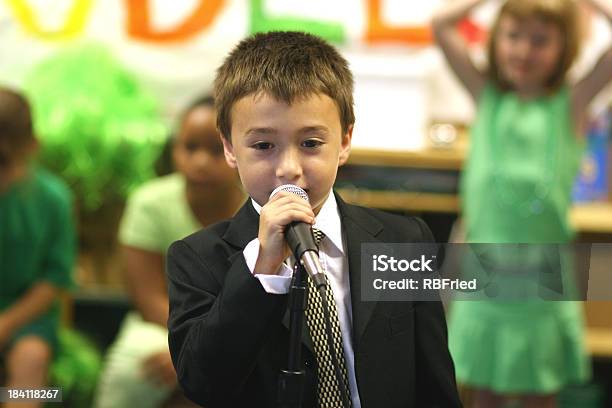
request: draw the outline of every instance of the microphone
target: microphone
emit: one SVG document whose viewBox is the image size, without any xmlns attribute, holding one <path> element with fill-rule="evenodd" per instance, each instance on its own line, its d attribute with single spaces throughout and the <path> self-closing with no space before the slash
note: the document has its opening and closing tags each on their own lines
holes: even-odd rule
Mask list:
<svg viewBox="0 0 612 408">
<path fill-rule="evenodd" d="M 334 345 L 331 324 L 330 310 L 326 294 L 328 287 L 323 270 L 321 266 L 318 254 L 318 248 L 316 244 L 311 226 L 303 222 L 292 222 L 285 227 L 285 238 L 294 256 L 300 263 L 311 278 L 318 292 L 320 299 L 324 317 L 327 345 L 331 358 L 336 378 L 339 384 L 343 407 L 350 407 L 349 391 L 342 380 L 343 377 L 338 360 L 337 354 L 339 352 Z M 280 191 L 286 191 L 297 195 L 308 202 L 309 200 L 308 196 L 302 188 L 291 184 L 286 184 L 278 187 L 270 194 L 270 198 Z M 290 290 L 298 290 L 297 285 Z"/>
<path fill-rule="evenodd" d="M 318 248 L 315 241 L 311 226 L 303 222 L 292 222 L 286 226 L 285 233 L 285 237 L 288 245 L 294 256 L 300 263 L 308 273 L 317 289 L 327 285 L 323 270 L 320 263 L 318 252 Z M 307 193 L 301 188 L 295 185 L 289 184 L 284 184 L 274 189 L 269 198 L 271 198 L 280 191 L 285 191 L 297 195 L 308 202 L 309 200 Z"/>
</svg>

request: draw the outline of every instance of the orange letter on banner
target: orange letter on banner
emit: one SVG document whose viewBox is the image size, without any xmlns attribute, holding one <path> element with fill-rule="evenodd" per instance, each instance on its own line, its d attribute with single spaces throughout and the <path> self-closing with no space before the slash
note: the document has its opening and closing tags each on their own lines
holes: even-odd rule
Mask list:
<svg viewBox="0 0 612 408">
<path fill-rule="evenodd" d="M 174 42 L 185 40 L 197 34 L 212 23 L 212 22 L 224 5 L 224 0 L 200 0 L 200 3 L 190 17 L 173 30 L 161 32 L 155 31 L 151 24 L 151 16 L 149 4 L 149 0 L 126 0 L 127 4 L 128 34 L 138 39 L 153 42 L 163 43 Z"/>
<path fill-rule="evenodd" d="M 385 24 L 381 15 L 381 0 L 367 0 L 367 11 L 368 17 L 366 37 L 366 41 L 371 43 L 380 42 L 397 42 L 406 43 L 412 45 L 430 45 L 433 41 L 432 33 L 430 27 L 426 25 L 422 26 L 404 27 L 392 27 Z"/>
<path fill-rule="evenodd" d="M 74 5 L 69 11 L 64 26 L 57 30 L 53 31 L 44 31 L 40 25 L 32 11 L 31 7 L 23 0 L 8 0 L 7 3 L 12 10 L 16 18 L 22 25 L 26 31 L 35 36 L 47 40 L 65 40 L 73 38 L 83 32 L 85 25 L 85 21 L 92 7 L 92 0 L 76 0 Z"/>
</svg>

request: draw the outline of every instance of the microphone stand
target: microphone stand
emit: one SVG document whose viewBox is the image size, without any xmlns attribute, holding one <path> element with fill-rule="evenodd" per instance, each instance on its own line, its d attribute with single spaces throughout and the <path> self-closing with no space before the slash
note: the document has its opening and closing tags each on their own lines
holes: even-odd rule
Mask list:
<svg viewBox="0 0 612 408">
<path fill-rule="evenodd" d="M 307 303 L 307 274 L 304 268 L 299 261 L 296 261 L 291 285 L 289 293 L 289 300 L 288 307 L 290 314 L 290 323 L 288 365 L 286 370 L 281 370 L 279 376 L 277 401 L 280 408 L 301 408 L 303 400 L 305 372 L 301 366 L 301 355 L 303 324 L 304 315 Z"/>
<path fill-rule="evenodd" d="M 279 375 L 277 401 L 280 408 L 301 408 L 303 400 L 305 373 L 301 366 L 303 322 L 305 312 L 307 305 L 308 290 L 307 285 L 308 273 L 300 262 L 296 260 L 289 296 L 288 309 L 290 313 L 288 365 L 286 370 L 281 370 Z M 336 353 L 343 351 L 335 349 L 331 340 L 332 336 L 329 309 L 325 296 L 320 292 L 326 288 L 318 288 L 319 293 L 313 295 L 321 295 L 327 339 L 327 343 L 335 373 L 340 389 L 343 407 L 347 408 L 351 406 L 348 390 L 342 381 Z"/>
<path fill-rule="evenodd" d="M 346 408 L 351 406 L 349 391 L 342 380 L 337 354 L 344 351 L 335 349 L 332 339 L 331 321 L 329 308 L 325 296 L 327 285 L 326 279 L 319 261 L 317 244 L 315 242 L 312 229 L 305 224 L 293 222 L 289 224 L 285 231 L 287 242 L 296 260 L 294 267 L 294 273 L 289 294 L 290 328 L 289 359 L 287 370 L 282 370 L 279 377 L 278 402 L 282 408 L 301 408 L 303 398 L 305 373 L 301 366 L 301 347 L 303 320 L 307 303 L 307 277 L 310 276 L 317 290 L 317 295 L 321 296 L 328 347 L 341 395 L 342 405 Z"/>
</svg>

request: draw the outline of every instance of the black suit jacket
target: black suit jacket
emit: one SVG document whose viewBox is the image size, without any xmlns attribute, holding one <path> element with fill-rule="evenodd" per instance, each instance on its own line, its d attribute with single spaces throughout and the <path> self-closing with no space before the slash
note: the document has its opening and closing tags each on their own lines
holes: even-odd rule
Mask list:
<svg viewBox="0 0 612 408">
<path fill-rule="evenodd" d="M 180 384 L 189 398 L 206 407 L 276 407 L 277 383 L 280 370 L 286 367 L 288 348 L 288 320 L 286 312 L 287 295 L 268 294 L 249 270 L 242 253 L 245 246 L 257 236 L 259 216 L 248 200 L 234 218 L 214 225 L 173 244 L 168 251 L 168 286 L 170 302 L 169 346 Z M 432 242 L 431 233 L 423 221 L 346 204 L 337 196 L 347 250 L 353 321 L 353 342 L 356 377 L 362 408 L 460 407 L 456 386 L 452 361 L 448 351 L 444 312 L 440 302 L 362 302 L 360 291 L 360 244 L 366 242 Z M 303 344 L 303 361 L 306 372 L 305 408 L 315 407 L 316 365 L 311 343 L 306 334 Z"/>
</svg>

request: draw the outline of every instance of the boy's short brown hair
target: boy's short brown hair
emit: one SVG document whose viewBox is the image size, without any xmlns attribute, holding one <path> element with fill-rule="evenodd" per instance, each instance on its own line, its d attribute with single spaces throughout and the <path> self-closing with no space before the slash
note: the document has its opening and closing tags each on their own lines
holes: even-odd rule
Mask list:
<svg viewBox="0 0 612 408">
<path fill-rule="evenodd" d="M 347 62 L 335 48 L 316 36 L 301 32 L 267 32 L 253 35 L 241 41 L 228 56 L 218 70 L 214 85 L 217 111 L 217 125 L 224 138 L 231 142 L 231 109 L 238 100 L 248 95 L 264 93 L 290 104 L 297 98 L 303 98 L 315 93 L 322 93 L 334 100 L 338 108 L 343 132 L 346 133 L 355 120 L 353 106 L 353 78 Z"/>
<path fill-rule="evenodd" d="M 495 41 L 498 34 L 501 17 L 509 16 L 519 20 L 530 18 L 536 18 L 548 23 L 554 24 L 562 32 L 564 44 L 557 69 L 553 74 L 546 85 L 549 91 L 555 91 L 564 83 L 566 75 L 578 55 L 580 42 L 580 30 L 578 14 L 578 8 L 575 1 L 571 0 L 507 0 L 502 7 L 497 17 L 490 34 L 488 51 L 489 69 L 489 77 L 501 88 L 506 90 L 510 87 L 500 75 L 500 71 L 495 59 L 496 51 Z"/>
<path fill-rule="evenodd" d="M 0 87 L 0 168 L 7 166 L 14 160 L 19 158 L 24 155 L 34 139 L 30 105 L 24 96 L 17 92 L 9 89 Z"/>
</svg>

